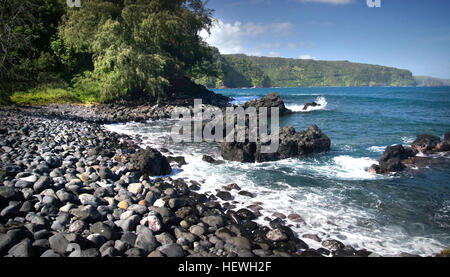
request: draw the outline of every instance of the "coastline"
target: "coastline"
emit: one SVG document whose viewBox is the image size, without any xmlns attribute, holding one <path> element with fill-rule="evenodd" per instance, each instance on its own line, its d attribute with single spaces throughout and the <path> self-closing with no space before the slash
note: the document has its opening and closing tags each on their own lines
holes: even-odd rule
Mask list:
<svg viewBox="0 0 450 277">
<path fill-rule="evenodd" d="M 354 249 L 334 240 L 321 241 L 322 247 L 313 249 L 294 233 L 285 221 L 275 217 L 270 220 L 271 228 L 255 223 L 260 203 L 254 203 L 252 208 L 233 211 L 218 203 L 217 198 L 230 199 L 226 189 L 222 188 L 221 194 L 198 194 L 194 189 L 202 184 L 191 181 L 163 177 L 150 180 L 126 169 L 130 165 L 117 160 L 117 153 L 134 153 L 139 147 L 127 136 L 105 131 L 101 124 L 124 122 L 141 118 L 142 114 L 136 113 L 131 117 L 121 118 L 119 109 L 111 118 L 111 114 L 102 114 L 98 111 L 106 108 L 64 105 L 54 105 L 46 107 L 20 108 L 0 108 L 2 115 L 2 130 L 7 130 L 4 138 L 23 138 L 17 148 L 2 146 L 2 162 L 7 169 L 3 174 L 2 200 L 2 240 L 1 255 L 58 256 L 178 256 L 266 257 L 271 256 L 295 257 L 312 256 L 379 256 L 363 249 Z M 73 244 L 80 246 L 81 251 L 68 251 L 61 248 Z M 137 191 L 130 188 L 130 184 L 140 184 Z M 125 200 L 128 205 L 127 209 L 118 208 Z M 156 112 L 153 119 L 162 119 L 161 115 Z M 134 243 L 128 243 L 129 236 L 134 237 Z M 319 240 L 318 236 L 310 235 L 310 239 Z M 296 215 L 290 215 L 290 219 L 297 221 Z M 28 160 L 29 164 L 23 163 L 23 159 Z"/>
</svg>

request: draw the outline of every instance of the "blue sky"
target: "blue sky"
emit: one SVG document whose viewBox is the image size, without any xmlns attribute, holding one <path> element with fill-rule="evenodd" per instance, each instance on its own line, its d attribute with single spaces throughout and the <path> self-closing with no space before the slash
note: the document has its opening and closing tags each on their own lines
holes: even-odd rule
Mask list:
<svg viewBox="0 0 450 277">
<path fill-rule="evenodd" d="M 411 70 L 414 75 L 424 75 L 445 78 L 450 78 L 450 0 L 381 0 L 381 8 L 369 8 L 365 0 L 209 0 L 208 7 L 214 9 L 217 22 L 210 36 L 203 35 L 208 42 L 217 47 L 224 53 L 245 53 L 249 55 L 289 57 L 290 58 L 312 58 L 320 60 L 344 60 L 397 67 Z"/>
</svg>

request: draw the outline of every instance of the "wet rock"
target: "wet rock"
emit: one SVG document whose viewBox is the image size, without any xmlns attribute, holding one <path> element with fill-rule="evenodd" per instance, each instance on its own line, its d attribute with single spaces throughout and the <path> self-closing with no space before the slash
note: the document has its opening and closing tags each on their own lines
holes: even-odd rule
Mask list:
<svg viewBox="0 0 450 277">
<path fill-rule="evenodd" d="M 243 220 L 252 220 L 256 219 L 256 215 L 252 212 L 250 210 L 246 209 L 242 208 L 244 209 L 241 209 L 236 212 L 239 217 Z"/>
<path fill-rule="evenodd" d="M 301 216 L 297 214 L 290 214 L 289 213 L 288 218 L 290 221 L 298 223 L 299 222 L 303 222 L 303 220 Z"/>
<path fill-rule="evenodd" d="M 302 110 L 306 111 L 306 109 L 307 111 L 309 107 L 313 107 L 320 106 L 319 104 L 313 101 L 314 102 L 307 103 L 305 104 Z"/>
<path fill-rule="evenodd" d="M 90 229 L 91 233 L 95 234 L 99 234 L 106 238 L 108 240 L 110 240 L 114 238 L 115 234 L 112 228 L 108 225 L 102 222 L 97 222 L 92 225 Z"/>
<path fill-rule="evenodd" d="M 412 148 L 415 149 L 420 152 L 425 153 L 426 153 L 435 148 L 436 148 L 441 141 L 439 137 L 437 136 L 430 135 L 426 134 L 421 134 L 423 135 L 418 135 L 416 139 L 411 145 Z"/>
<path fill-rule="evenodd" d="M 60 254 L 64 254 L 66 253 L 69 242 L 62 233 L 58 233 L 49 238 L 49 240 L 50 248 L 54 250 L 56 252 Z"/>
<path fill-rule="evenodd" d="M 182 247 L 179 245 L 175 243 L 171 243 L 173 244 L 167 244 L 160 247 L 158 249 L 161 253 L 168 257 L 184 257 L 185 255 Z"/>
<path fill-rule="evenodd" d="M 34 182 L 33 188 L 36 193 L 40 193 L 51 186 L 51 179 L 47 176 L 41 176 L 36 182 L 35 184 Z"/>
<path fill-rule="evenodd" d="M 229 201 L 233 199 L 232 195 L 228 192 L 224 191 L 220 191 L 215 195 L 219 198 L 225 201 Z"/>
<path fill-rule="evenodd" d="M 288 239 L 288 236 L 283 232 L 279 229 L 275 229 L 270 231 L 266 234 L 267 239 L 277 242 L 278 241 L 284 241 Z"/>
<path fill-rule="evenodd" d="M 158 151 L 149 147 L 145 149 L 140 150 L 133 155 L 132 161 L 134 168 L 139 171 L 143 174 L 149 176 L 158 176 L 167 175 L 171 173 L 172 169 L 167 159 Z"/>
<path fill-rule="evenodd" d="M 262 107 L 268 107 L 267 112 L 270 117 L 271 112 L 270 108 L 275 107 L 279 108 L 279 115 L 281 116 L 292 113 L 292 111 L 288 109 L 287 109 L 281 96 L 274 92 L 273 92 L 259 99 L 254 100 L 244 103 L 243 107 L 246 109 L 246 108 L 250 107 L 254 107 L 258 109 Z"/>
<path fill-rule="evenodd" d="M 328 249 L 332 251 L 336 251 L 341 250 L 345 248 L 345 246 L 342 242 L 335 240 L 326 240 L 322 242 L 322 246 L 323 246 Z"/>
<path fill-rule="evenodd" d="M 33 253 L 32 244 L 31 245 L 31 240 L 27 238 L 28 239 L 25 239 L 19 243 L 13 246 L 8 252 L 8 256 L 11 257 L 32 257 Z"/>
</svg>

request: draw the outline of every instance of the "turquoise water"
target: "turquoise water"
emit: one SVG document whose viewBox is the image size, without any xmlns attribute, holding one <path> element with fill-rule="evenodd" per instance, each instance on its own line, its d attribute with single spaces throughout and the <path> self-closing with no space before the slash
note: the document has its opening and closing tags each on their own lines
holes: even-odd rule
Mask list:
<svg viewBox="0 0 450 277">
<path fill-rule="evenodd" d="M 220 149 L 217 144 L 173 145 L 168 138 L 170 122 L 150 122 L 146 124 L 133 124 L 110 126 L 113 130 L 133 134 L 139 134 L 150 138 L 143 143 L 158 147 L 164 147 L 186 156 L 188 164 L 175 171 L 174 177 L 192 179 L 203 182 L 202 192 L 213 192 L 223 185 L 235 182 L 242 188 L 256 193 L 257 197 L 251 201 L 236 194 L 237 207 L 245 206 L 257 201 L 262 202 L 264 208 L 260 223 L 264 223 L 264 216 L 271 216 L 273 212 L 296 213 L 301 215 L 306 223 L 292 226 L 299 235 L 310 233 L 317 234 L 322 238 L 335 238 L 357 248 L 364 248 L 386 255 L 396 255 L 402 252 L 424 255 L 430 255 L 450 246 L 450 161 L 407 173 L 390 176 L 375 176 L 365 170 L 380 157 L 386 146 L 394 144 L 410 144 L 417 134 L 426 133 L 441 136 L 450 129 L 450 88 L 405 88 L 375 87 L 371 88 L 282 88 L 260 89 L 234 89 L 216 90 L 216 92 L 235 98 L 235 103 L 240 103 L 263 96 L 274 91 L 282 96 L 288 108 L 299 111 L 306 102 L 317 101 L 322 106 L 306 112 L 298 112 L 280 119 L 281 126 L 293 125 L 298 131 L 312 124 L 316 124 L 331 138 L 331 152 L 309 157 L 257 164 L 244 164 L 229 162 L 219 166 L 201 162 L 201 154 L 209 154 L 220 158 Z M 320 247 L 312 241 L 304 240 L 313 247 Z"/>
</svg>

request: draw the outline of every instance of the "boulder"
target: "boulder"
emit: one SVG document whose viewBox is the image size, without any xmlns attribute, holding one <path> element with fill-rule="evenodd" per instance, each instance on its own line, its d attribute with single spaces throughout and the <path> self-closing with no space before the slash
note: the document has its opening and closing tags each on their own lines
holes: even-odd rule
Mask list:
<svg viewBox="0 0 450 277">
<path fill-rule="evenodd" d="M 135 170 L 140 171 L 143 175 L 150 176 L 161 176 L 170 174 L 172 171 L 172 169 L 166 157 L 165 157 L 158 151 L 149 147 L 145 148 L 147 149 L 142 149 L 138 151 L 133 155 L 132 160 L 133 165 Z"/>
<path fill-rule="evenodd" d="M 278 94 L 274 92 L 269 94 L 262 98 L 247 102 L 242 105 L 245 109 L 249 107 L 254 107 L 258 109 L 258 108 L 263 107 L 267 107 L 268 116 L 270 116 L 271 112 L 271 107 L 278 107 L 279 109 L 279 114 L 280 116 L 292 113 L 292 111 L 286 108 L 283 100 L 279 94 L 278 96 Z"/>
<path fill-rule="evenodd" d="M 311 125 L 307 130 L 298 132 L 291 126 L 283 128 L 279 131 L 279 149 L 274 153 L 261 153 L 261 148 L 265 143 L 259 142 L 231 142 L 233 143 L 225 142 L 222 143 L 222 155 L 225 160 L 244 162 L 262 162 L 273 161 L 328 151 L 330 150 L 331 140 L 315 125 Z M 269 140 L 266 144 L 270 144 Z"/>
<path fill-rule="evenodd" d="M 401 145 L 395 145 L 393 146 L 388 146 L 379 161 L 379 165 L 372 165 L 368 171 L 372 173 L 381 174 L 393 172 L 398 172 L 403 170 L 406 168 L 402 161 L 415 156 L 419 152 L 411 147 L 404 147 Z"/>
<path fill-rule="evenodd" d="M 307 103 L 305 104 L 302 110 L 306 111 L 309 107 L 315 107 L 320 105 L 318 104 L 317 103 L 313 101 L 314 102 Z"/>
<path fill-rule="evenodd" d="M 411 146 L 418 151 L 423 152 L 421 153 L 426 153 L 436 148 L 441 141 L 439 137 L 431 135 L 425 134 L 421 134 L 423 135 L 418 135 L 416 139 L 412 144 Z"/>
</svg>

